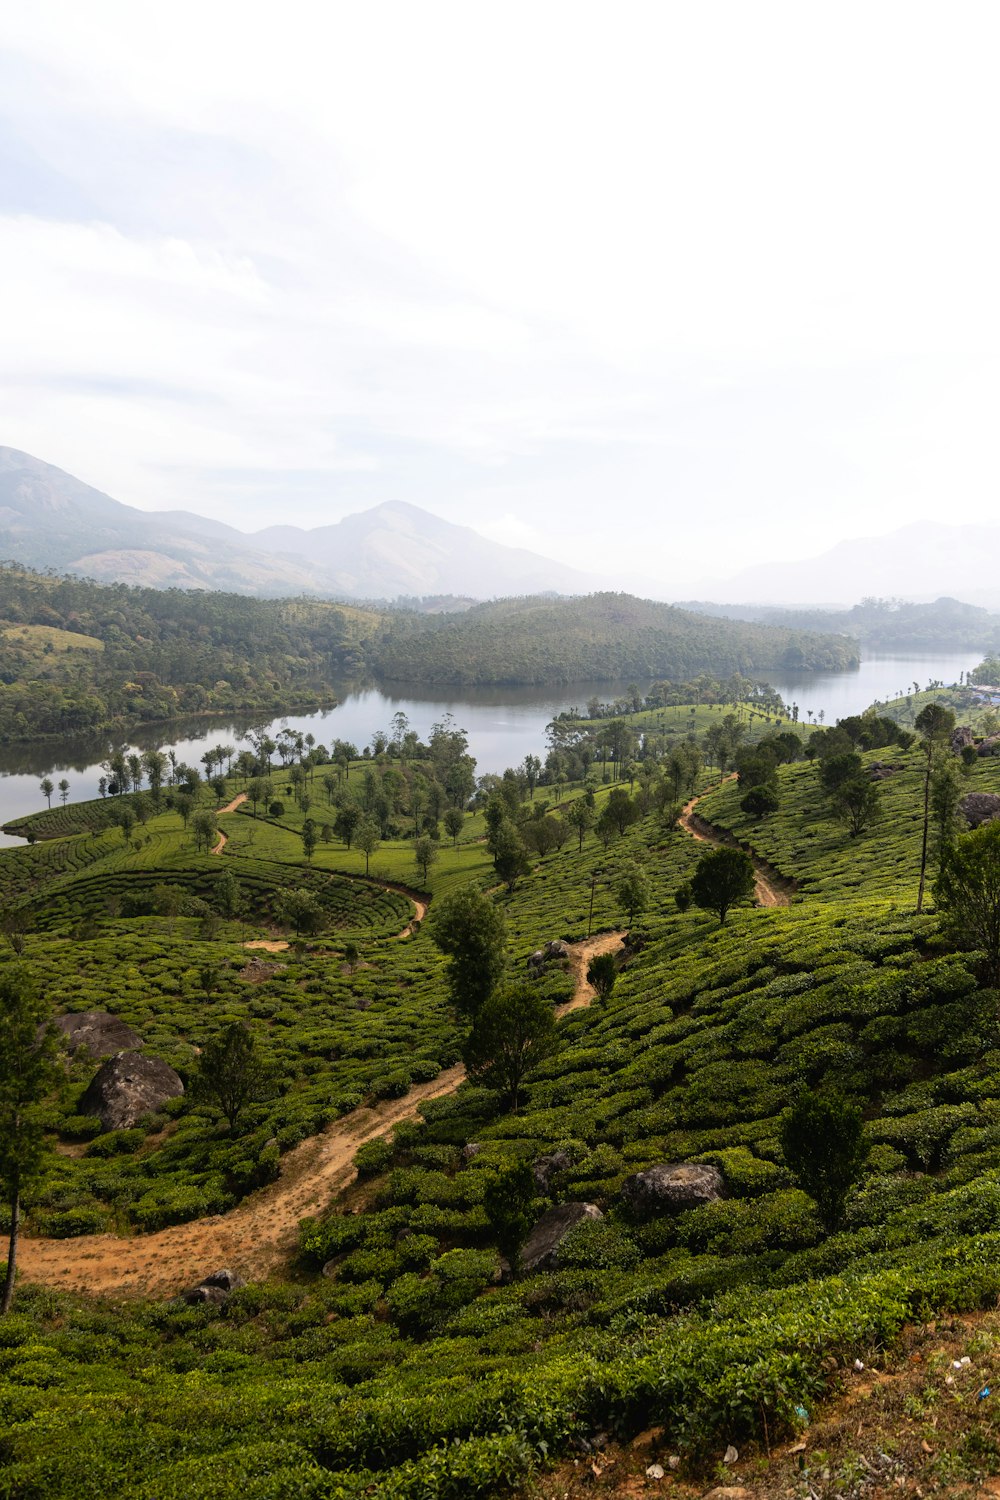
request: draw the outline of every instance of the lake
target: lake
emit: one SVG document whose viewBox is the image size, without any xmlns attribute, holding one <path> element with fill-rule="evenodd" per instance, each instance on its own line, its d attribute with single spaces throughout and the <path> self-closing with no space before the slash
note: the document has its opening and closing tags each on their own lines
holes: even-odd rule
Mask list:
<svg viewBox="0 0 1000 1500">
<path fill-rule="evenodd" d="M 463 689 L 461 693 L 416 694 L 410 688 L 332 686 L 341 701 L 331 710 L 273 720 L 272 732 L 285 723 L 327 745 L 337 738 L 349 740 L 362 749 L 376 731 L 389 729 L 394 713 L 404 712 L 421 739 L 449 712 L 467 733 L 479 772 L 499 772 L 533 753 L 545 756 L 545 727 L 556 713 L 578 707 L 584 712 L 589 697 L 614 698 L 627 685 L 589 682 L 553 691 L 536 688 Z M 856 671 L 772 676 L 772 683 L 787 703 L 798 702 L 801 720 L 822 711 L 827 724 L 918 683 L 924 688 L 931 679 L 950 683 L 980 662 L 981 651 L 871 656 Z M 69 780 L 71 801 L 98 797 L 98 781 L 111 746 L 105 737 L 91 736 L 56 743 L 28 744 L 0 748 L 0 823 L 45 806 L 39 779 Z M 232 717 L 188 720 L 135 733 L 134 748 L 174 748 L 179 760 L 198 765 L 203 751 L 218 743 L 236 743 L 258 720 Z M 22 842 L 0 834 L 0 846 Z"/>
</svg>

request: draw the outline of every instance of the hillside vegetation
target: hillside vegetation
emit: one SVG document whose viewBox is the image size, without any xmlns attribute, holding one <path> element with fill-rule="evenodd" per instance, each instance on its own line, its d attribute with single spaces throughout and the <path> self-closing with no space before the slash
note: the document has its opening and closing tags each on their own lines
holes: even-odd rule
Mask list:
<svg viewBox="0 0 1000 1500">
<path fill-rule="evenodd" d="M 557 725 L 549 756 L 470 786 L 462 734 L 443 726 L 426 747 L 402 735 L 373 756 L 255 767 L 198 791 L 186 820 L 174 786 L 130 829 L 105 822 L 104 803 L 62 809 L 62 834 L 0 859 L 10 941 L 0 978 L 26 964 L 63 1011 L 108 1010 L 181 1074 L 187 1091 L 127 1130 L 104 1130 L 79 1107 L 94 1064 L 78 1054 L 48 1120 L 53 1155 L 30 1205 L 24 1255 L 49 1284 L 20 1286 L 13 1315 L 0 1321 L 0 1494 L 12 1500 L 98 1500 L 113 1492 L 159 1500 L 493 1496 L 524 1485 L 554 1456 L 592 1460 L 607 1442 L 656 1428 L 659 1455 L 680 1460 L 665 1485 L 753 1484 L 772 1447 L 797 1442 L 816 1493 L 862 1495 L 858 1474 L 885 1474 L 925 1493 L 979 1480 L 997 1464 L 991 1405 L 931 1372 L 907 1430 L 825 1456 L 813 1435 L 814 1415 L 855 1364 L 885 1365 L 908 1323 L 993 1304 L 1000 1293 L 1000 1014 L 971 935 L 916 904 L 927 766 L 957 793 L 1000 791 L 992 758 L 956 755 L 871 716 L 805 736 L 767 709 L 734 709 L 674 706 Z M 204 1215 L 264 1212 L 289 1152 L 320 1130 L 331 1144 L 389 1100 L 400 1101 L 394 1129 L 365 1135 L 354 1183 L 315 1204 L 276 1280 L 242 1286 L 215 1304 L 94 1298 L 117 1242 L 128 1249 L 142 1292 L 142 1241 L 89 1240 L 95 1230 L 177 1231 L 157 1249 L 156 1283 L 178 1291 L 219 1266 L 183 1258 Z M 470 1020 L 450 1005 L 451 970 L 434 940 L 437 912 L 471 884 L 505 920 L 504 973 L 550 1009 L 578 997 L 514 1096 L 493 1074 L 455 1087 Z M 676 826 L 679 806 L 694 796 L 705 839 L 746 841 L 785 877 L 791 904 L 757 908 L 746 896 L 724 916 L 691 900 L 706 844 Z M 813 1195 L 788 1131 L 789 1109 L 819 1099 L 848 1113 L 864 1141 L 838 1205 Z M 198 1088 L 202 1055 L 236 1018 L 249 1022 L 273 1081 L 232 1129 Z M 518 1238 L 553 1205 L 592 1205 L 549 1263 L 517 1268 Z M 719 1187 L 673 1211 L 636 1193 L 636 1173 L 682 1163 Z M 629 925 L 604 999 L 581 989 L 572 944 Z M 196 847 L 196 819 L 267 775 L 269 794 L 218 815 L 227 841 L 218 855 Z M 952 811 L 934 814 L 929 881 L 964 837 Z M 863 827 L 852 829 L 837 788 L 859 782 L 879 792 Z M 936 1410 L 960 1397 L 966 1403 L 946 1442 L 934 1434 Z M 407 1093 L 438 1082 L 440 1095 L 406 1111 Z M 415 928 L 407 881 L 430 916 Z M 290 947 L 250 955 L 243 944 L 264 940 Z M 374 828 L 374 849 L 358 847 L 364 819 Z"/>
<path fill-rule="evenodd" d="M 458 616 L 393 613 L 370 646 L 369 659 L 377 674 L 393 679 L 454 685 L 564 683 L 587 679 L 668 678 L 683 682 L 709 669 L 719 676 L 760 674 L 774 669 L 843 670 L 858 664 L 858 647 L 852 640 L 799 631 L 714 619 L 627 595 L 606 593 L 579 599 L 513 599 L 476 606 Z"/>
</svg>

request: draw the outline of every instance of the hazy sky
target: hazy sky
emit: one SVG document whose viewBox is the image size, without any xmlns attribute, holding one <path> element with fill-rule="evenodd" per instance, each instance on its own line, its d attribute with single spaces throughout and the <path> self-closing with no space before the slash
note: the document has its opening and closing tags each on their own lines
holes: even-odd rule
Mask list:
<svg viewBox="0 0 1000 1500">
<path fill-rule="evenodd" d="M 387 499 L 404 499 L 589 569 L 629 570 L 684 585 L 768 556 L 796 556 L 921 517 L 997 520 L 1000 315 L 998 13 L 994 4 L 846 3 L 478 3 L 135 3 L 32 0 L 0 15 L 0 441 L 32 452 L 138 507 L 190 507 L 247 528 L 279 519 L 315 525 Z"/>
</svg>

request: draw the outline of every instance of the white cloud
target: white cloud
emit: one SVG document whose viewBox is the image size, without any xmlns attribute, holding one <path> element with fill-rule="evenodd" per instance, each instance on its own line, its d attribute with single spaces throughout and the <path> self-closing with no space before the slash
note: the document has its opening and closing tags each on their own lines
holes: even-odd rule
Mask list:
<svg viewBox="0 0 1000 1500">
<path fill-rule="evenodd" d="M 0 186 L 0 439 L 29 449 L 134 504 L 200 508 L 248 526 L 289 514 L 307 523 L 392 497 L 410 499 L 502 538 L 555 538 L 577 566 L 670 572 L 682 593 L 693 549 L 702 549 L 700 572 L 722 572 L 763 554 L 789 555 L 947 507 L 973 518 L 992 516 L 999 473 L 989 427 L 1000 395 L 999 217 L 989 191 L 1000 111 L 992 75 L 995 11 L 980 3 L 949 13 L 896 1 L 824 10 L 792 3 L 515 3 L 496 9 L 430 0 L 425 4 L 175 4 L 166 10 L 109 1 L 35 0 L 0 17 L 0 113 L 21 168 Z M 16 194 L 27 173 L 35 185 L 29 213 Z"/>
</svg>

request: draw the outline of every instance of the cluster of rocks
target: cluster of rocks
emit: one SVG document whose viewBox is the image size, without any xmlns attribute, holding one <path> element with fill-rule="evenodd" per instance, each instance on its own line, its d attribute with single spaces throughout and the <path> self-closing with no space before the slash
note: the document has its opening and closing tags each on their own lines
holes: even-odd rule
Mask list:
<svg viewBox="0 0 1000 1500">
<path fill-rule="evenodd" d="M 543 947 L 530 955 L 527 961 L 527 967 L 530 975 L 535 978 L 554 963 L 563 963 L 569 956 L 569 946 L 561 940 L 552 940 Z"/>
<path fill-rule="evenodd" d="M 876 761 L 868 768 L 868 778 L 873 781 L 883 781 L 905 769 L 901 764 Z"/>
<path fill-rule="evenodd" d="M 196 1286 L 183 1293 L 183 1300 L 191 1305 L 206 1304 L 221 1306 L 226 1302 L 233 1291 L 245 1284 L 244 1280 L 231 1270 L 223 1269 L 208 1275 Z"/>
<path fill-rule="evenodd" d="M 1000 816 L 1000 795 L 994 793 L 972 792 L 964 796 L 958 804 L 958 811 L 972 830 L 982 824 Z"/>
<path fill-rule="evenodd" d="M 184 1095 L 184 1085 L 178 1074 L 161 1059 L 149 1057 L 135 1051 L 121 1051 L 102 1064 L 80 1101 L 79 1110 L 81 1114 L 99 1117 L 104 1131 L 134 1128 L 143 1116 L 158 1112 L 170 1099 Z"/>
<path fill-rule="evenodd" d="M 184 1085 L 178 1074 L 160 1059 L 146 1056 L 140 1051 L 144 1044 L 138 1033 L 119 1018 L 102 1010 L 66 1014 L 56 1019 L 55 1024 L 70 1055 L 104 1059 L 80 1100 L 78 1113 L 99 1118 L 104 1131 L 133 1128 L 146 1115 L 158 1112 L 168 1100 L 183 1095 Z"/>
<path fill-rule="evenodd" d="M 726 1195 L 722 1173 L 714 1165 L 695 1163 L 659 1163 L 628 1177 L 622 1185 L 621 1196 L 629 1211 L 637 1218 L 677 1214 L 721 1199 Z M 593 1203 L 575 1201 L 558 1204 L 548 1209 L 535 1224 L 522 1249 L 521 1266 L 525 1273 L 557 1269 L 560 1249 L 566 1237 L 582 1223 L 603 1219 L 602 1209 Z M 562 1149 L 536 1159 L 532 1166 L 535 1181 L 542 1192 L 547 1192 L 555 1179 L 572 1166 L 574 1158 L 569 1150 Z M 463 1147 L 462 1158 L 467 1164 L 483 1149 L 474 1142 Z"/>
</svg>

